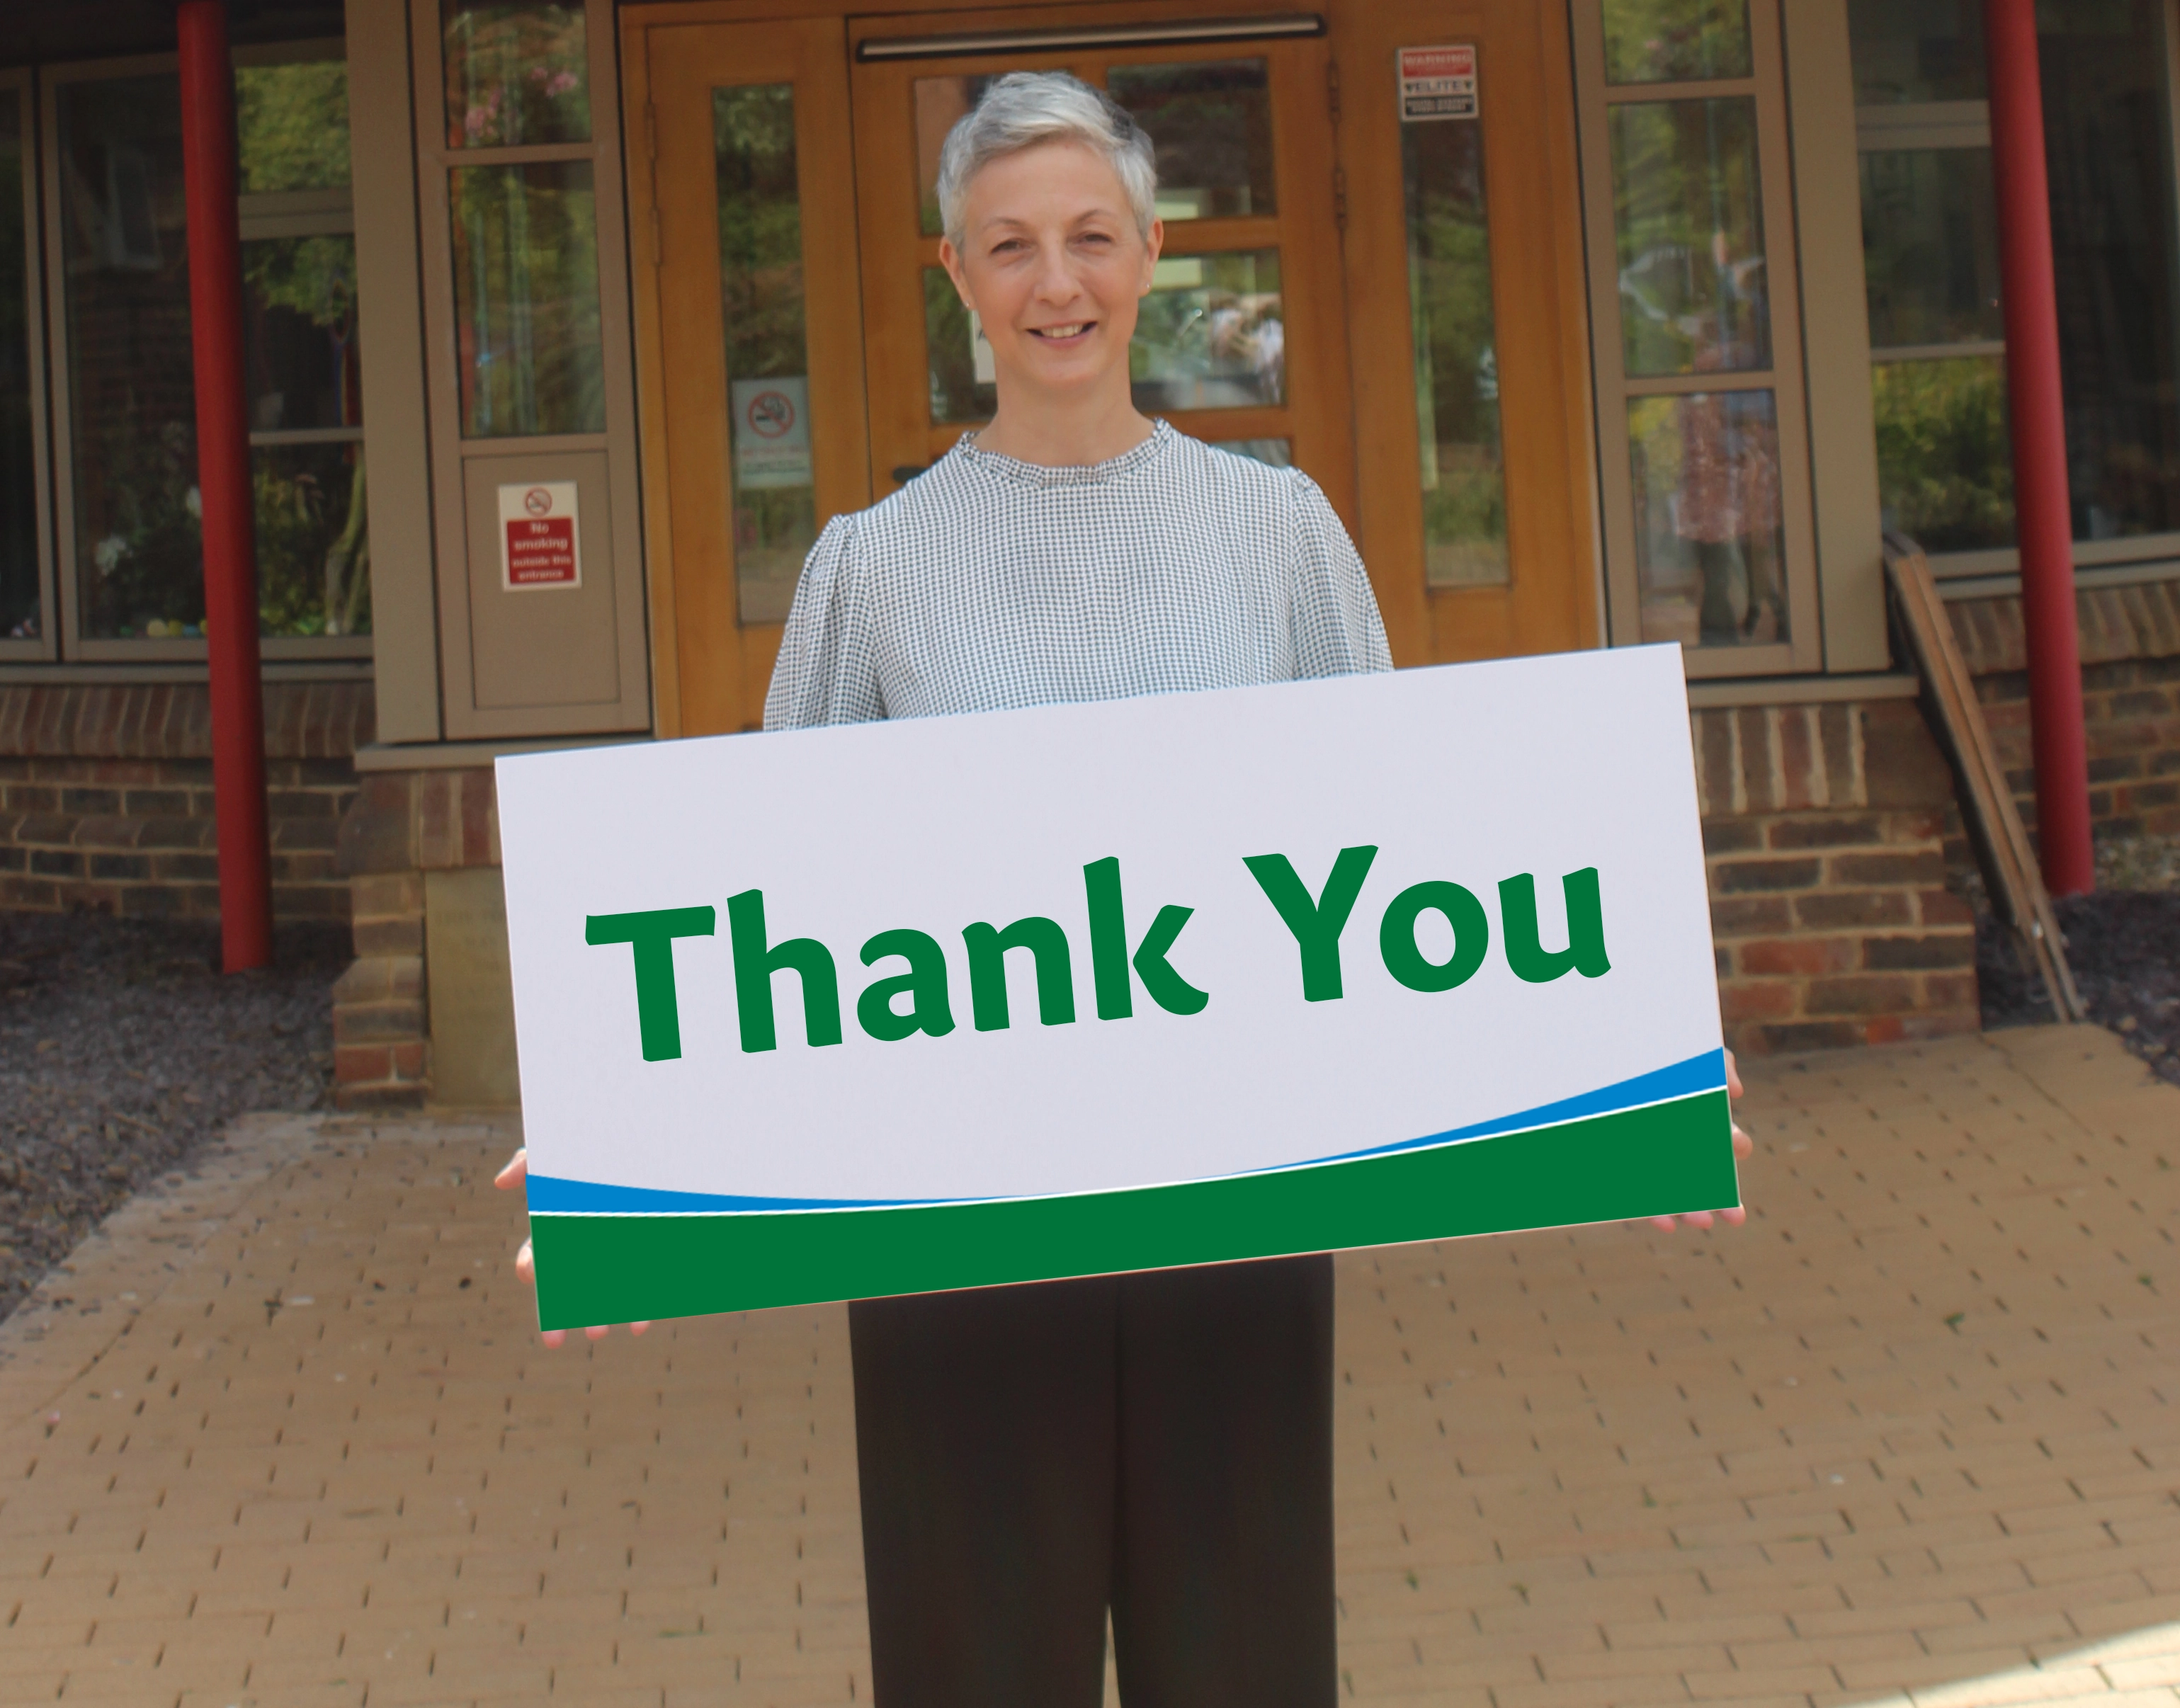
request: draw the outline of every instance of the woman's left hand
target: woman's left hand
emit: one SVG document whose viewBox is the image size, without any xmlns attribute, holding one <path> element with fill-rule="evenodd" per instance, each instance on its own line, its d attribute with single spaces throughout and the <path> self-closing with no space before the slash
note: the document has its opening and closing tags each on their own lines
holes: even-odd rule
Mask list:
<svg viewBox="0 0 2180 1708">
<path fill-rule="evenodd" d="M 526 1146 L 518 1150 L 495 1178 L 494 1184 L 498 1189 L 511 1189 L 526 1182 Z M 531 1239 L 525 1238 L 514 1260 L 517 1273 L 525 1281 L 535 1285 L 535 1263 Z M 568 1330 L 542 1330 L 541 1337 L 547 1347 L 556 1348 L 564 1343 Z M 592 1326 L 582 1330 L 586 1337 L 595 1342 L 609 1333 L 609 1326 Z M 627 1324 L 632 1335 L 641 1336 L 650 1325 L 647 1321 Z"/>
<path fill-rule="evenodd" d="M 1709 1230 L 1718 1219 L 1731 1226 L 1739 1226 L 1746 1220 L 1746 1208 L 1737 1205 L 1715 1211 L 1700 1211 L 1677 1216 L 1666 1216 L 1651 1218 L 1654 1226 L 1669 1230 L 1682 1224 L 1700 1230 Z M 1753 1153 L 1753 1140 L 1736 1122 L 1731 1129 L 1733 1152 L 1737 1162 L 1747 1160 Z M 1729 1099 L 1737 1099 L 1744 1094 L 1732 1051 L 1724 1052 Z"/>
</svg>

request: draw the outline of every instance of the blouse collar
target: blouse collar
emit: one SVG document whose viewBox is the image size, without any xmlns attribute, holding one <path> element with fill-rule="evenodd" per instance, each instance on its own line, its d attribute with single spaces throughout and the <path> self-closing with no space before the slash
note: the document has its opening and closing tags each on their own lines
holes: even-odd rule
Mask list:
<svg viewBox="0 0 2180 1708">
<path fill-rule="evenodd" d="M 1153 420 L 1152 433 L 1140 443 L 1118 456 L 1087 465 L 1049 466 L 1027 462 L 978 448 L 973 433 L 964 435 L 950 453 L 961 459 L 970 470 L 993 474 L 1021 485 L 1040 489 L 1107 484 L 1124 478 L 1152 463 L 1170 442 L 1175 431 L 1162 417 Z"/>
</svg>

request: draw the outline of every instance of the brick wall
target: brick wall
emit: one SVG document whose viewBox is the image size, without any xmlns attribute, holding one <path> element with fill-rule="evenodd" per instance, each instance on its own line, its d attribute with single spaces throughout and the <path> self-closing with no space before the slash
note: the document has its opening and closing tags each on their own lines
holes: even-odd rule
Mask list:
<svg viewBox="0 0 2180 1708">
<path fill-rule="evenodd" d="M 429 1015 L 427 1008 L 425 873 L 500 864 L 493 773 L 480 769 L 367 774 L 344 813 L 337 845 L 340 870 L 351 879 L 356 960 L 334 986 L 335 1096 L 344 1107 L 420 1104 L 430 1091 Z"/>
<path fill-rule="evenodd" d="M 1946 885 L 1944 838 L 1953 791 L 1950 772 L 1912 700 L 1698 711 L 1693 721 L 1723 1012 L 1729 1045 L 1748 1054 L 1896 1041 L 1975 1030 L 1979 1023 L 1972 912 Z"/>
<path fill-rule="evenodd" d="M 2078 596 L 2093 828 L 2099 836 L 2180 835 L 2180 581 L 2083 591 Z M 1957 602 L 1947 607 L 2001 760 L 2032 836 L 2036 827 L 2021 601 L 2009 597 Z M 1964 843 L 1952 850 L 1957 861 L 1968 859 Z"/>
<path fill-rule="evenodd" d="M 205 684 L 0 685 L 0 907 L 33 910 L 90 909 L 126 914 L 217 917 L 217 898 L 208 689 Z M 336 827 L 356 788 L 352 755 L 372 734 L 374 701 L 369 683 L 269 684 L 265 688 L 269 810 L 276 918 L 346 919 L 350 887 L 336 867 Z"/>
</svg>

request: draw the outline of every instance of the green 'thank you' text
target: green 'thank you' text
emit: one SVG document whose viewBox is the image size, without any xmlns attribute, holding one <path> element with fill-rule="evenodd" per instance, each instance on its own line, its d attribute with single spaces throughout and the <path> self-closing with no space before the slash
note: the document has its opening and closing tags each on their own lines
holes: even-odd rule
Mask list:
<svg viewBox="0 0 2180 1708">
<path fill-rule="evenodd" d="M 762 890 L 748 889 L 726 902 L 740 1047 L 746 1053 L 777 1049 L 779 1025 L 774 979 L 791 971 L 799 980 L 804 1035 L 811 1046 L 840 1045 L 845 1039 L 839 970 L 830 949 L 812 937 L 771 940 Z M 1165 904 L 1131 950 L 1118 859 L 1107 857 L 1082 868 L 1092 981 L 1097 1019 L 1118 1021 L 1134 1015 L 1137 985 L 1159 1008 L 1182 1017 L 1203 1012 L 1211 994 L 1188 981 L 1170 959 L 1192 909 Z M 1412 885 L 1395 896 L 1380 917 L 1377 948 L 1388 974 L 1410 991 L 1441 993 L 1463 984 L 1483 967 L 1494 938 L 1485 903 L 1459 883 L 1436 880 Z M 1249 856 L 1243 861 L 1296 945 L 1302 999 L 1335 1002 L 1344 996 L 1342 939 L 1379 849 L 1367 844 L 1342 849 L 1320 892 L 1313 897 L 1285 854 Z M 1054 919 L 1031 915 L 1001 927 L 973 922 L 961 931 L 969 973 L 968 1014 L 974 1030 L 1004 1031 L 1013 1024 L 1005 958 L 1017 951 L 1030 956 L 1040 1024 L 1070 1024 L 1078 1020 L 1071 939 Z M 855 1020 L 867 1035 L 884 1042 L 951 1034 L 957 1025 L 945 953 L 934 936 L 906 927 L 878 932 L 861 947 L 860 962 L 881 973 L 858 994 Z M 643 1059 L 656 1063 L 683 1055 L 673 945 L 677 939 L 717 935 L 716 909 L 696 906 L 587 916 L 586 942 L 630 946 Z M 1533 876 L 1521 874 L 1499 882 L 1500 946 L 1510 969 L 1523 982 L 1546 984 L 1572 971 L 1593 979 L 1609 972 L 1598 871 L 1590 866 L 1561 879 L 1569 940 L 1562 949 L 1542 946 Z M 1433 961 L 1418 941 L 1418 925 L 1434 912 L 1452 930 L 1452 953 Z"/>
</svg>

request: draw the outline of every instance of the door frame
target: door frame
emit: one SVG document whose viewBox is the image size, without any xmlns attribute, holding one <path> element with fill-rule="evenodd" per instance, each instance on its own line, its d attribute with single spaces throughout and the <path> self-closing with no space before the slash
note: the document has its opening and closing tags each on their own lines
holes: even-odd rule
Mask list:
<svg viewBox="0 0 2180 1708">
<path fill-rule="evenodd" d="M 1357 540 L 1376 587 L 1396 664 L 1405 666 L 1536 651 L 1523 641 L 1540 638 L 1584 651 L 1602 644 L 1605 598 L 1572 44 L 1566 6 L 1546 0 L 1448 0 L 1428 38 L 1388 44 L 1389 27 L 1374 6 L 1351 0 L 1330 10 L 1330 34 L 1342 89 L 1337 146 L 1348 204 L 1345 241 L 1362 525 Z M 1506 451 L 1509 560 L 1516 577 L 1550 578 L 1535 597 L 1517 586 L 1431 589 L 1425 579 L 1415 479 L 1417 452 L 1410 295 L 1405 270 L 1356 263 L 1363 244 L 1381 258 L 1406 251 L 1392 48 L 1473 40 L 1486 9 L 1522 18 L 1534 34 L 1479 54 L 1479 99 L 1486 126 L 1508 110 L 1507 83 L 1517 80 L 1526 151 L 1508 146 L 1508 125 L 1485 135 L 1485 201 L 1491 228 L 1496 342 L 1504 350 L 1511 330 L 1520 333 L 1537 408 L 1500 425 Z M 1517 438 L 1522 470 L 1564 469 L 1561 481 L 1516 481 Z M 1395 152 L 1362 152 L 1390 122 Z M 1519 48 L 1521 62 L 1507 66 L 1507 47 Z"/>
<path fill-rule="evenodd" d="M 1542 502 L 1565 506 L 1561 524 L 1528 550 L 1561 554 L 1569 644 L 1582 650 L 1605 644 L 1607 598 L 1571 19 L 1564 0 L 1522 0 L 1518 9 L 1533 21 L 1541 105 L 1528 133 L 1537 146 L 1528 169 L 1516 173 L 1503 146 L 1486 159 L 1492 205 L 1503 208 L 1542 200 L 1546 228 L 1523 247 L 1545 275 L 1523 284 L 1551 295 L 1550 385 L 1562 425 L 1552 444 L 1565 475 Z M 851 12 L 842 0 L 644 0 L 619 11 L 630 257 L 636 338 L 637 415 L 657 735 L 665 739 L 686 733 L 663 388 L 669 362 L 658 309 L 655 133 L 646 36 L 656 26 L 840 19 L 849 41 L 840 66 L 840 88 L 851 88 L 854 42 L 873 34 L 910 34 L 910 19 L 900 12 Z M 1481 607 L 1507 601 L 1500 589 L 1428 589 L 1420 557 L 1395 564 L 1379 547 L 1384 502 L 1371 504 L 1374 454 L 1366 422 L 1374 409 L 1413 409 L 1412 389 L 1392 387 L 1382 351 L 1371 351 L 1364 324 L 1394 305 L 1403 325 L 1408 311 L 1387 280 L 1354 268 L 1345 220 L 1335 272 L 1349 330 L 1345 358 L 1352 464 L 1334 491 L 1369 564 L 1398 664 L 1408 665 L 1486 655 L 1462 644 L 1463 636 L 1507 627 Z M 1361 118 L 1374 100 L 1361 85 L 1378 68 L 1368 0 L 1317 0 L 1291 9 L 1318 13 L 1345 95 L 1333 128 L 1334 161 L 1353 220 L 1365 187 L 1386 169 L 1383 158 L 1362 158 Z M 1260 17 L 1274 9 L 1263 0 L 1147 0 L 1141 10 L 1197 18 Z M 1083 7 L 1062 1 L 1019 8 L 1021 29 L 1058 25 Z M 990 0 L 920 0 L 914 11 L 922 19 L 991 11 Z M 1509 552 L 1517 549 L 1511 503 Z"/>
</svg>

